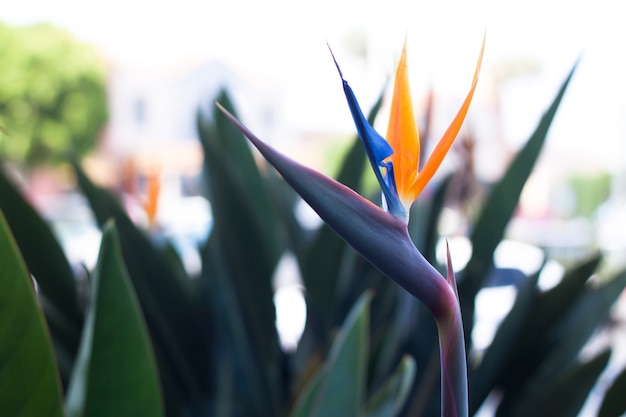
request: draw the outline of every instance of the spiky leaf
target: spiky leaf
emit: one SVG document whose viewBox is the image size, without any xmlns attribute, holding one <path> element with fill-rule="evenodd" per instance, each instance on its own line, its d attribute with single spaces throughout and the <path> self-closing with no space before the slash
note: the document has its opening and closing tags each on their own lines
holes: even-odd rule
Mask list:
<svg viewBox="0 0 626 417">
<path fill-rule="evenodd" d="M 63 408 L 60 385 L 50 340 L 42 314 L 37 304 L 34 287 L 3 214 L 0 210 L 0 341 L 0 409 L 4 417 L 28 417 L 32 416 L 51 417 L 63 417 Z"/>
<path fill-rule="evenodd" d="M 415 361 L 409 356 L 405 356 L 397 367 L 395 371 L 367 404 L 366 417 L 392 417 L 397 415 L 402 408 L 409 392 L 414 379 L 416 370 Z"/>
<path fill-rule="evenodd" d="M 466 337 L 470 336 L 473 325 L 474 302 L 475 296 L 482 286 L 493 263 L 493 253 L 503 237 L 507 226 L 516 208 L 523 188 L 535 165 L 548 133 L 551 124 L 575 70 L 575 65 L 560 88 L 555 98 L 541 119 L 536 129 L 530 138 L 515 158 L 500 181 L 495 185 L 484 205 L 471 237 L 473 250 L 471 258 L 467 265 L 459 284 L 459 293 L 461 305 L 463 310 L 464 324 Z"/>
<path fill-rule="evenodd" d="M 82 313 L 79 306 L 74 275 L 62 249 L 49 226 L 24 197 L 10 178 L 4 167 L 0 167 L 0 208 L 4 213 L 13 235 L 23 256 L 28 269 L 37 280 L 40 290 L 71 325 L 79 329 L 82 325 Z"/>
<path fill-rule="evenodd" d="M 178 269 L 172 267 L 150 241 L 146 235 L 133 224 L 116 198 L 109 192 L 93 183 L 78 164 L 74 164 L 79 186 L 87 199 L 101 228 L 112 218 L 115 222 L 120 239 L 120 244 L 126 267 L 135 289 L 151 333 L 159 336 L 152 339 L 164 383 L 171 387 L 178 397 L 195 398 L 194 402 L 202 402 L 200 389 L 206 384 L 206 363 L 203 359 L 210 347 L 204 329 L 209 328 L 209 319 L 206 311 L 194 294 L 190 293 L 186 284 L 187 277 L 177 275 Z"/>
<path fill-rule="evenodd" d="M 147 330 L 137 299 L 123 262 L 117 234 L 113 224 L 105 225 L 98 262 L 93 275 L 92 284 L 91 302 L 84 329 L 78 358 L 68 391 L 67 404 L 68 415 L 72 417 L 139 416 L 154 417 L 163 416 L 164 412 L 155 360 Z"/>
</svg>

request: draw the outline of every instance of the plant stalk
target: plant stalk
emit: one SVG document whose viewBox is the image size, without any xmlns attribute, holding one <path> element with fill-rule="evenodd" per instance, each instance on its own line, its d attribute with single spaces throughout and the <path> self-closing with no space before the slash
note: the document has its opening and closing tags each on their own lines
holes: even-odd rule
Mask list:
<svg viewBox="0 0 626 417">
<path fill-rule="evenodd" d="M 460 307 L 455 292 L 451 289 L 450 307 L 446 314 L 435 318 L 438 327 L 439 339 L 441 374 L 441 417 L 468 417 L 468 396 L 467 369 L 463 327 Z"/>
</svg>

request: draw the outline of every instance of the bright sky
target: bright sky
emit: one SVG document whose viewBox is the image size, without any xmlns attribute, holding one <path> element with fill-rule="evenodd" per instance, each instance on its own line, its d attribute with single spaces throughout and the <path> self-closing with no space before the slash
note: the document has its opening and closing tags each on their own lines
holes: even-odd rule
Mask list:
<svg viewBox="0 0 626 417">
<path fill-rule="evenodd" d="M 539 71 L 500 85 L 507 94 L 502 104 L 505 136 L 514 146 L 526 139 L 576 59 L 583 58 L 551 133 L 550 145 L 566 155 L 571 151 L 596 155 L 601 164 L 617 167 L 625 164 L 626 108 L 626 51 L 626 27 L 623 23 L 625 4 L 619 0 L 573 1 L 530 0 L 522 2 L 504 2 L 495 0 L 453 1 L 364 0 L 358 1 L 320 0 L 313 2 L 278 0 L 195 1 L 191 0 L 22 0 L 2 5 L 0 19 L 15 24 L 49 21 L 70 30 L 79 38 L 97 44 L 110 58 L 126 64 L 168 69 L 219 58 L 244 77 L 281 88 L 284 100 L 290 103 L 283 116 L 285 122 L 310 127 L 323 122 L 338 123 L 341 129 L 352 130 L 351 120 L 325 42 L 331 43 L 346 77 L 359 95 L 363 107 L 367 109 L 392 71 L 406 35 L 408 39 L 412 86 L 420 99 L 431 84 L 440 94 L 461 100 L 468 88 L 483 33 L 488 33 L 484 65 L 475 101 L 476 106 L 494 101 L 493 79 L 505 69 L 505 62 L 531 62 Z M 343 49 L 350 34 L 366 33 L 370 53 L 366 63 L 356 60 Z M 331 103 L 329 114 L 320 114 L 320 102 Z"/>
</svg>

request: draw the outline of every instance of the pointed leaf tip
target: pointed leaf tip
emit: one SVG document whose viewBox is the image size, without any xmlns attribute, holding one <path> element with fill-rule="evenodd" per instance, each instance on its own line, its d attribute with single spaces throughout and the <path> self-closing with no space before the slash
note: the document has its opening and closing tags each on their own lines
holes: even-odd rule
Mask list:
<svg viewBox="0 0 626 417">
<path fill-rule="evenodd" d="M 163 416 L 164 412 L 160 381 L 148 329 L 123 259 L 118 232 L 114 221 L 108 220 L 104 227 L 98 260 L 91 282 L 90 306 L 83 331 L 80 349 L 68 390 L 66 401 L 67 415 L 73 417 L 104 415 Z"/>
</svg>

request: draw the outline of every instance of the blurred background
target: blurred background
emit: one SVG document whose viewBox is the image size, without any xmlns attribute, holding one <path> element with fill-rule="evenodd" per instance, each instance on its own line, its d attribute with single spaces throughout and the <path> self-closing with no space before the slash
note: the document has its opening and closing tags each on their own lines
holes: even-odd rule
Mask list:
<svg viewBox="0 0 626 417">
<path fill-rule="evenodd" d="M 392 76 L 403 42 L 407 38 L 412 87 L 418 119 L 423 126 L 428 103 L 432 104 L 429 132 L 435 139 L 443 132 L 467 91 L 483 34 L 487 37 L 485 58 L 476 95 L 462 133 L 476 141 L 472 149 L 473 170 L 479 181 L 494 181 L 530 134 L 559 85 L 576 60 L 581 62 L 551 129 L 542 160 L 526 188 L 516 224 L 511 224 L 511 234 L 521 240 L 562 252 L 559 257 L 577 256 L 597 246 L 619 258 L 625 252 L 626 126 L 626 62 L 618 52 L 626 42 L 626 30 L 620 20 L 623 5 L 617 1 L 544 2 L 504 3 L 492 1 L 452 2 L 364 1 L 297 3 L 282 1 L 249 2 L 181 1 L 24 1 L 3 6 L 0 20 L 11 26 L 26 26 L 46 22 L 69 33 L 72 38 L 91 47 L 103 67 L 107 119 L 96 137 L 81 148 L 88 171 L 101 183 L 141 195 L 151 171 L 157 170 L 162 180 L 162 205 L 157 215 L 163 227 L 185 228 L 175 210 L 205 211 L 201 200 L 181 207 L 180 199 L 195 196 L 202 159 L 194 120 L 199 106 L 209 109 L 219 88 L 228 87 L 244 120 L 258 135 L 293 157 L 329 173 L 355 130 L 326 43 L 333 49 L 363 108 L 368 109 Z M 50 171 L 59 158 L 28 159 L 28 181 L 33 196 L 50 216 L 55 216 L 51 199 L 66 186 L 63 168 Z M 24 140 L 5 118 L 0 151 L 6 151 L 12 142 Z M 448 159 L 450 167 L 459 167 L 459 154 Z M 94 261 L 96 249 L 90 254 L 75 254 Z M 384 132 L 384 117 L 380 117 L 380 129 Z M 24 157 L 15 165 L 24 169 Z"/>
<path fill-rule="evenodd" d="M 370 108 L 385 86 L 389 87 L 403 43 L 407 39 L 410 74 L 417 120 L 435 140 L 443 133 L 469 89 L 482 38 L 486 34 L 486 51 L 476 93 L 463 129 L 445 169 L 465 169 L 479 185 L 495 181 L 533 130 L 568 72 L 578 60 L 578 67 L 552 126 L 540 162 L 526 186 L 517 214 L 509 227 L 507 245 L 495 255 L 501 267 L 538 268 L 543 259 L 536 251 L 541 247 L 554 263 L 552 270 L 557 278 L 563 267 L 600 250 L 612 266 L 626 262 L 626 60 L 621 54 L 626 41 L 622 1 L 528 1 L 524 2 L 470 1 L 344 1 L 290 2 L 282 0 L 240 1 L 24 0 L 3 5 L 0 15 L 3 57 L 0 84 L 0 156 L 8 162 L 36 206 L 52 222 L 71 262 L 94 267 L 101 236 L 81 195 L 77 192 L 64 155 L 70 151 L 82 160 L 89 175 L 99 183 L 119 191 L 133 220 L 174 241 L 192 275 L 201 267 L 196 247 L 206 239 L 211 227 L 210 203 L 201 194 L 202 151 L 196 136 L 197 109 L 212 109 L 214 97 L 224 86 L 233 97 L 242 120 L 263 139 L 301 162 L 332 174 L 356 132 L 326 43 L 330 46 L 364 109 Z M 14 106 L 16 94 L 35 98 L 34 90 L 41 91 L 40 100 L 51 100 L 54 91 L 67 91 L 77 98 L 56 114 Z M 468 259 L 465 223 L 452 209 L 440 226 L 443 235 L 451 237 L 456 268 Z M 42 121 L 41 132 L 22 128 L 15 116 Z M 504 316 L 512 299 L 500 306 L 491 303 L 484 316 Z M 25 80 L 9 70 L 12 63 L 33 69 Z M 76 129 L 71 135 L 58 131 L 62 120 L 74 122 Z M 145 205 L 157 186 L 158 210 Z M 387 106 L 385 101 L 377 126 L 384 133 Z M 49 61 L 37 65 L 37 53 L 52 55 Z M 486 345 L 494 324 L 485 326 Z M 35 55 L 21 56 L 30 47 Z"/>
</svg>

